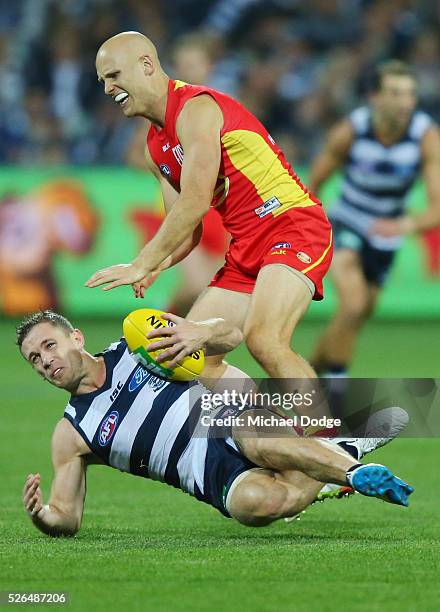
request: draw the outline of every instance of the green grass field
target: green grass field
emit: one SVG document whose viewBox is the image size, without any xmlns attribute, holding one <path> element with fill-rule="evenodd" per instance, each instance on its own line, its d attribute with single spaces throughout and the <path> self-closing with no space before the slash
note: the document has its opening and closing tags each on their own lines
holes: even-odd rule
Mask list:
<svg viewBox="0 0 440 612">
<path fill-rule="evenodd" d="M 440 440 L 399 440 L 371 457 L 387 464 L 416 487 L 409 510 L 358 496 L 348 500 L 331 501 L 310 508 L 300 521 L 285 525 L 284 521 L 262 529 L 245 528 L 221 516 L 218 512 L 167 486 L 137 478 L 102 467 L 91 467 L 88 477 L 88 492 L 82 530 L 75 538 L 52 540 L 36 531 L 21 508 L 21 490 L 27 473 L 40 471 L 46 501 L 51 479 L 49 447 L 52 428 L 62 413 L 67 396 L 45 384 L 32 373 L 13 346 L 13 325 L 3 321 L 0 326 L 4 349 L 0 357 L 2 375 L 1 446 L 2 481 L 0 551 L 1 558 L 0 591 L 67 591 L 70 597 L 69 610 L 159 610 L 249 610 L 260 611 L 299 610 L 426 611 L 438 609 L 439 534 L 440 514 L 438 508 Z M 438 376 L 438 356 L 433 338 L 439 338 L 440 324 L 427 322 L 414 324 L 375 322 L 363 333 L 352 374 L 359 376 Z M 90 351 L 98 350 L 119 335 L 118 323 L 83 321 Z M 321 324 L 302 323 L 295 339 L 299 350 L 307 355 Z M 235 352 L 232 361 L 255 375 L 260 371 L 243 350 Z"/>
</svg>

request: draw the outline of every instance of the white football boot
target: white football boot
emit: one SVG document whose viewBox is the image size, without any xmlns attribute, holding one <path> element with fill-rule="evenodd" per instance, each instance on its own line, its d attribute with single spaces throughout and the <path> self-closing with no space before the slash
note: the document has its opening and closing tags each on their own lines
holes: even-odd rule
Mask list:
<svg viewBox="0 0 440 612">
<path fill-rule="evenodd" d="M 402 430 L 406 427 L 409 421 L 408 413 L 400 407 L 390 407 L 378 411 L 370 416 L 366 423 L 353 432 L 354 438 L 334 438 L 330 440 L 347 452 L 359 461 L 367 454 L 389 443 L 399 435 Z M 323 501 L 326 499 L 346 497 L 356 492 L 352 487 L 333 484 L 326 484 L 317 495 L 316 501 Z"/>
<path fill-rule="evenodd" d="M 353 437 L 347 438 L 332 438 L 328 441 L 338 444 L 337 445 L 359 461 L 367 454 L 389 443 L 399 435 L 401 431 L 405 428 L 409 421 L 408 413 L 400 407 L 390 407 L 378 411 L 371 415 L 367 421 L 361 426 L 353 431 Z M 355 493 L 354 489 L 348 485 L 326 484 L 319 492 L 314 503 L 318 501 L 322 502 L 328 499 L 338 499 L 347 497 Z M 298 520 L 300 515 L 295 516 L 283 519 L 287 522 Z"/>
</svg>

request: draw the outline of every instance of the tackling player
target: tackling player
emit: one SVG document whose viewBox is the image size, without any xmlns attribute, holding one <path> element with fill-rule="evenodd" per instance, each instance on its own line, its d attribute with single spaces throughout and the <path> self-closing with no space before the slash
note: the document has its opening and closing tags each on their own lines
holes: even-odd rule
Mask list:
<svg viewBox="0 0 440 612">
<path fill-rule="evenodd" d="M 412 68 L 401 62 L 392 60 L 380 66 L 375 77 L 369 105 L 356 110 L 330 132 L 327 144 L 312 166 L 309 182 L 312 191 L 318 192 L 323 183 L 339 168 L 344 168 L 344 177 L 340 196 L 329 213 L 334 230 L 335 250 L 331 271 L 339 302 L 338 310 L 317 345 L 312 362 L 318 372 L 343 376 L 351 362 L 357 336 L 362 326 L 372 313 L 404 235 L 423 231 L 440 225 L 440 140 L 438 127 L 426 113 L 416 110 L 417 98 L 417 83 Z M 420 172 L 424 179 L 428 200 L 427 212 L 415 216 L 405 213 L 405 198 Z"/>
<path fill-rule="evenodd" d="M 392 503 L 406 505 L 413 488 L 394 476 L 386 467 L 376 464 L 362 465 L 359 460 L 372 449 L 368 440 L 349 440 L 356 451 L 356 458 L 343 451 L 337 444 L 323 440 L 298 438 L 292 429 L 278 426 L 268 426 L 260 436 L 258 428 L 245 423 L 219 433 L 215 426 L 201 433 L 199 427 L 203 411 L 202 400 L 210 395 L 200 383 L 174 383 L 155 376 L 134 361 L 123 338 L 112 344 L 102 353 L 93 356 L 85 350 L 83 333 L 62 316 L 51 311 L 43 311 L 27 317 L 17 328 L 17 342 L 23 356 L 46 381 L 71 393 L 63 416 L 56 426 L 52 440 L 54 475 L 49 503 L 44 506 L 40 484 L 40 474 L 29 474 L 23 490 L 24 506 L 36 527 L 50 536 L 74 535 L 81 526 L 86 490 L 86 471 L 90 464 L 102 464 L 139 476 L 161 481 L 178 488 L 215 507 L 223 514 L 249 526 L 262 526 L 284 517 L 292 517 L 313 502 L 324 481 L 352 486 L 365 495 L 378 497 Z M 221 321 L 208 322 L 214 344 L 241 342 L 241 333 Z M 270 411 L 251 408 L 240 415 L 246 419 L 257 415 L 274 416 Z M 209 412 L 211 419 L 225 414 L 225 405 Z"/>
<path fill-rule="evenodd" d="M 330 264 L 333 248 L 331 227 L 319 201 L 304 187 L 284 157 L 282 152 L 259 121 L 238 102 L 215 90 L 170 79 L 162 69 L 155 47 L 149 39 L 137 32 L 126 32 L 108 39 L 98 51 L 96 62 L 97 73 L 107 95 L 111 96 L 127 117 L 142 116 L 151 120 L 145 153 L 148 166 L 159 180 L 162 188 L 167 215 L 158 232 L 132 263 L 109 267 L 94 274 L 86 283 L 89 288 L 106 284 L 105 290 L 131 283 L 137 296 L 143 296 L 144 290 L 159 271 L 174 264 L 186 256 L 200 240 L 202 220 L 211 207 L 215 207 L 221 215 L 225 229 L 233 236 L 224 264 L 190 310 L 187 318 L 198 321 L 220 316 L 242 330 L 249 350 L 270 376 L 279 379 L 312 378 L 316 376 L 310 365 L 290 348 L 293 330 L 307 310 L 312 299 L 323 299 L 322 280 Z M 228 375 L 221 354 L 207 361 L 206 376 L 215 379 Z"/>
</svg>

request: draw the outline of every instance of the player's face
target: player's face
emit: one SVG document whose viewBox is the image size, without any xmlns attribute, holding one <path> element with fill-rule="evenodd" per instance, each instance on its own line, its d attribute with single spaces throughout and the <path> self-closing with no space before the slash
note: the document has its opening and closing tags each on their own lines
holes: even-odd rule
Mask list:
<svg viewBox="0 0 440 612">
<path fill-rule="evenodd" d="M 409 76 L 386 75 L 383 79 L 380 91 L 373 96 L 373 102 L 377 111 L 387 123 L 394 126 L 403 128 L 409 121 L 417 103 L 417 89 L 415 80 Z"/>
<path fill-rule="evenodd" d="M 148 86 L 148 77 L 145 72 L 144 64 L 141 58 L 135 59 L 132 56 L 107 52 L 97 57 L 96 63 L 96 67 L 98 79 L 104 86 L 104 90 L 105 94 L 110 96 L 121 108 L 125 116 L 130 117 L 145 113 L 148 106 L 149 95 Z"/>
<path fill-rule="evenodd" d="M 177 51 L 174 56 L 174 64 L 175 72 L 181 80 L 194 84 L 206 84 L 212 69 L 212 65 L 209 56 L 203 49 L 196 46 L 192 47 L 188 46 Z"/>
<path fill-rule="evenodd" d="M 55 386 L 72 391 L 77 387 L 82 376 L 82 360 L 80 351 L 84 345 L 84 339 L 79 329 L 69 333 L 59 326 L 55 326 L 48 322 L 43 322 L 33 327 L 22 343 L 21 351 L 24 357 L 43 378 Z"/>
</svg>

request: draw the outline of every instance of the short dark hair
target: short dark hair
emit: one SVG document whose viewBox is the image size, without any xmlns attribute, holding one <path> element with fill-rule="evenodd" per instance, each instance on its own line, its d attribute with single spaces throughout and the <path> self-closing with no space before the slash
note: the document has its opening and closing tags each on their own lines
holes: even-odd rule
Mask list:
<svg viewBox="0 0 440 612">
<path fill-rule="evenodd" d="M 21 350 L 22 343 L 33 327 L 41 323 L 48 322 L 54 326 L 63 328 L 68 333 L 74 331 L 74 327 L 67 318 L 51 310 L 42 310 L 26 316 L 16 328 L 16 343 Z"/>
<path fill-rule="evenodd" d="M 371 92 L 378 92 L 382 87 L 384 78 L 387 76 L 406 76 L 416 80 L 416 74 L 414 69 L 408 64 L 402 61 L 393 59 L 382 63 L 376 66 L 372 72 L 370 80 L 370 84 L 369 88 Z"/>
</svg>

